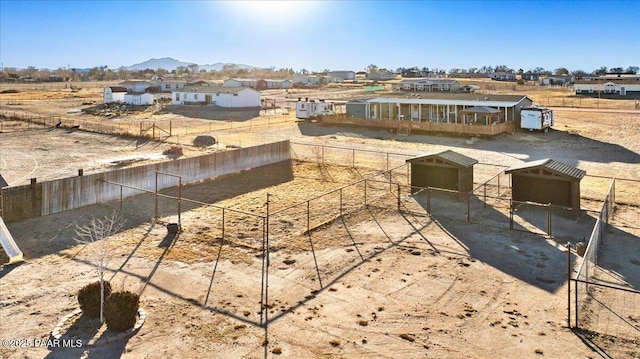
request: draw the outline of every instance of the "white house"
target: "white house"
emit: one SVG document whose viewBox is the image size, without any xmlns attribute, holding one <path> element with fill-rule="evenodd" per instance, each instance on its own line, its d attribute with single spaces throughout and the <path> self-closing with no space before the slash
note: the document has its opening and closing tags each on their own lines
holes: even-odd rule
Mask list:
<svg viewBox="0 0 640 359">
<path fill-rule="evenodd" d="M 640 99 L 640 81 L 597 81 L 594 80 L 590 81 L 578 81 L 574 84 L 575 94 L 579 95 L 611 99 L 621 98 L 619 99 Z"/>
<path fill-rule="evenodd" d="M 249 79 L 240 79 L 236 78 L 234 79 L 228 79 L 224 81 L 223 86 L 224 87 L 249 87 L 254 88 L 256 85 L 257 80 Z"/>
<path fill-rule="evenodd" d="M 174 90 L 179 89 L 186 86 L 186 82 L 185 81 L 177 80 L 155 80 L 157 81 L 153 81 L 153 85 L 159 87 L 161 92 L 170 92 Z"/>
<path fill-rule="evenodd" d="M 125 87 L 117 86 L 111 86 L 104 89 L 103 98 L 104 103 L 121 102 L 125 102 L 125 94 L 129 91 Z"/>
<path fill-rule="evenodd" d="M 250 88 L 242 87 L 211 86 L 209 87 L 185 87 L 172 92 L 172 104 L 177 105 L 214 105 L 222 107 L 234 108 L 245 107 L 260 107 L 261 103 L 261 97 L 260 92 Z"/>
<path fill-rule="evenodd" d="M 490 78 L 493 80 L 500 81 L 516 81 L 516 76 L 514 73 L 500 72 L 495 72 L 490 74 Z"/>
<path fill-rule="evenodd" d="M 574 83 L 575 81 L 575 77 L 571 75 L 550 75 L 540 80 L 540 85 L 545 86 L 550 86 L 548 85 L 557 86 L 568 86 Z"/>
<path fill-rule="evenodd" d="M 256 89 L 260 90 L 269 89 L 288 89 L 292 88 L 292 81 L 284 79 L 261 79 L 256 82 Z"/>
<path fill-rule="evenodd" d="M 118 86 L 126 88 L 129 92 L 146 92 L 146 91 L 149 87 L 154 86 L 154 83 L 140 80 L 128 80 L 119 84 Z"/>
<path fill-rule="evenodd" d="M 355 73 L 354 71 L 350 71 L 346 70 L 348 71 L 330 71 L 328 75 L 329 77 L 329 81 L 331 82 L 335 82 L 340 83 L 346 80 L 354 80 L 355 78 Z"/>
<path fill-rule="evenodd" d="M 124 102 L 128 104 L 137 105 L 152 105 L 154 102 L 154 95 L 148 92 L 138 93 L 131 92 L 124 94 Z"/>
<path fill-rule="evenodd" d="M 297 85 L 306 86 L 317 86 L 321 84 L 321 77 L 314 75 L 309 75 L 299 74 L 295 73 L 293 77 L 293 83 Z"/>
</svg>

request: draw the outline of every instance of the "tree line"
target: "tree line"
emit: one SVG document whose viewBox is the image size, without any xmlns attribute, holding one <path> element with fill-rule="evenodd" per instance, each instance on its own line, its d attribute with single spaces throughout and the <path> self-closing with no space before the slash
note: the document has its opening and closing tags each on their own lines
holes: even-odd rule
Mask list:
<svg viewBox="0 0 640 359">
<path fill-rule="evenodd" d="M 169 77 L 187 79 L 220 80 L 231 78 L 268 78 L 291 79 L 296 72 L 291 68 L 244 68 L 233 64 L 225 65 L 220 71 L 201 69 L 195 63 L 187 66 L 181 66 L 170 71 L 163 68 L 138 70 L 129 70 L 123 67 L 116 69 L 112 69 L 107 66 L 98 66 L 87 69 L 59 68 L 54 70 L 46 69 L 38 69 L 33 66 L 21 69 L 6 67 L 0 72 L 0 82 L 26 82 L 97 81 L 124 81 L 130 79 L 145 79 L 149 80 L 155 77 Z M 550 70 L 541 67 L 525 70 L 521 68 L 516 70 L 505 65 L 474 67 L 466 69 L 458 68 L 446 69 L 412 66 L 414 67 L 400 67 L 394 70 L 380 67 L 372 64 L 363 69 L 369 73 L 377 73 L 400 74 L 406 71 L 419 71 L 428 75 L 445 76 L 449 74 L 462 75 L 487 74 L 500 72 L 517 74 L 532 73 L 543 75 L 572 75 L 577 76 L 615 74 L 639 74 L 639 66 L 617 67 L 608 68 L 604 66 L 589 72 L 580 69 L 572 70 L 562 67 Z M 311 73 L 305 68 L 296 71 L 304 76 Z M 330 69 L 325 69 L 322 74 L 328 73 Z"/>
<path fill-rule="evenodd" d="M 187 66 L 181 66 L 170 71 L 162 68 L 155 69 L 129 70 L 123 67 L 116 69 L 111 69 L 107 66 L 98 66 L 87 69 L 59 68 L 54 70 L 46 69 L 38 69 L 32 66 L 22 69 L 4 67 L 0 73 L 0 82 L 7 82 L 21 81 L 26 82 L 97 81 L 123 81 L 131 79 L 145 79 L 149 80 L 155 77 L 169 77 L 185 79 L 224 80 L 222 79 L 247 77 L 254 78 L 281 78 L 288 79 L 292 77 L 295 72 L 292 68 L 243 68 L 236 65 L 224 65 L 220 71 L 201 69 L 195 63 Z"/>
</svg>

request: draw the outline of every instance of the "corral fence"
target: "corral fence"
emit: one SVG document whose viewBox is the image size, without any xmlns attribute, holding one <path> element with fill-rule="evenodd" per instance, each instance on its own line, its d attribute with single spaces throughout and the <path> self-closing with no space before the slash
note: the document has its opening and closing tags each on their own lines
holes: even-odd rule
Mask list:
<svg viewBox="0 0 640 359">
<path fill-rule="evenodd" d="M 25 126 L 18 126 L 5 124 L 5 121 L 0 120 L 0 133 L 27 131 L 52 127 L 61 126 L 62 116 L 43 116 L 12 112 L 1 110 L 0 113 L 0 117 L 8 119 L 13 119 L 25 122 Z"/>
<path fill-rule="evenodd" d="M 576 247 L 577 254 L 582 256 L 582 260 L 576 270 L 576 274 L 572 278 L 571 257 L 571 246 L 567 243 L 568 259 L 567 275 L 568 279 L 568 326 L 613 337 L 635 340 L 640 339 L 640 291 L 622 283 L 616 283 L 611 281 L 604 270 L 598 265 L 599 251 L 606 238 L 607 229 L 615 213 L 616 195 L 616 186 L 620 180 L 612 179 L 606 197 L 585 248 Z M 640 182 L 640 181 L 621 180 L 625 182 Z"/>
<path fill-rule="evenodd" d="M 548 107 L 559 107 L 582 108 L 620 109 L 640 109 L 640 101 L 636 99 L 610 99 L 594 97 L 580 96 L 576 96 L 574 97 L 547 97 L 545 102 L 543 99 L 541 102 Z"/>
<path fill-rule="evenodd" d="M 259 117 L 249 119 L 245 121 L 222 120 L 200 121 L 176 121 L 168 120 L 148 121 L 144 120 L 132 122 L 119 122 L 107 120 L 90 120 L 59 116 L 43 116 L 25 112 L 0 110 L 0 116 L 6 119 L 25 122 L 26 130 L 48 128 L 60 123 L 59 127 L 98 133 L 149 138 L 172 142 L 180 142 L 180 136 L 184 136 L 211 133 L 218 131 L 269 126 L 296 121 L 294 115 L 286 114 L 263 115 Z M 25 126 L 10 126 L 0 121 L 0 132 L 19 131 L 25 131 Z"/>
</svg>

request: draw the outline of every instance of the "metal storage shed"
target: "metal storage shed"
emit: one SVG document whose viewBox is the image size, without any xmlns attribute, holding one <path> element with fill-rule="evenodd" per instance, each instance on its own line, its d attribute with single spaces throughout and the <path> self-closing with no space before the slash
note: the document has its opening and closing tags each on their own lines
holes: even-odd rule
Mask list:
<svg viewBox="0 0 640 359">
<path fill-rule="evenodd" d="M 580 181 L 586 175 L 585 171 L 552 159 L 543 159 L 517 165 L 505 170 L 505 174 L 511 174 L 512 199 L 518 201 L 525 201 L 556 205 L 571 208 L 578 211 L 580 210 Z"/>
<path fill-rule="evenodd" d="M 412 193 L 416 193 L 419 189 L 413 187 L 432 187 L 452 190 L 466 193 L 473 190 L 473 167 L 478 161 L 474 159 L 450 150 L 447 150 L 442 152 L 406 160 L 407 163 L 411 163 L 411 179 Z"/>
</svg>

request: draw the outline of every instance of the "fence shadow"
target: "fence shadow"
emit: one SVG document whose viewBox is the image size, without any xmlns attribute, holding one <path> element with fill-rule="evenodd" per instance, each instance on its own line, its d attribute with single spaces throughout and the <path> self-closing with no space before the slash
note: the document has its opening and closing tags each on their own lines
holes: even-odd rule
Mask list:
<svg viewBox="0 0 640 359">
<path fill-rule="evenodd" d="M 508 215 L 490 206 L 482 209 L 482 201 L 472 196 L 474 210 L 471 214 L 471 222 L 466 224 L 462 214 L 443 211 L 439 214 L 431 201 L 431 209 L 432 217 L 437 225 L 450 234 L 453 239 L 464 246 L 471 257 L 487 264 L 507 274 L 548 292 L 555 292 L 566 283 L 566 253 L 561 246 L 567 242 L 560 243 L 556 238 L 546 238 L 541 235 L 528 232 L 510 230 L 510 219 Z M 417 200 L 426 211 L 427 207 L 424 199 Z M 440 209 L 446 208 L 442 203 Z"/>
<path fill-rule="evenodd" d="M 259 107 L 248 109 L 242 109 L 224 108 L 216 106 L 202 106 L 194 105 L 190 106 L 182 105 L 170 105 L 165 107 L 164 106 L 164 111 L 175 114 L 187 117 L 210 120 L 214 120 L 233 121 L 237 122 L 242 121 L 246 121 L 259 116 L 260 112 L 260 108 Z"/>
<path fill-rule="evenodd" d="M 601 244 L 598 256 L 598 266 L 604 271 L 599 271 L 597 281 L 620 286 L 629 287 L 640 292 L 640 237 L 630 232 L 625 231 L 611 224 L 607 226 L 605 237 Z"/>
</svg>

